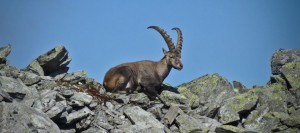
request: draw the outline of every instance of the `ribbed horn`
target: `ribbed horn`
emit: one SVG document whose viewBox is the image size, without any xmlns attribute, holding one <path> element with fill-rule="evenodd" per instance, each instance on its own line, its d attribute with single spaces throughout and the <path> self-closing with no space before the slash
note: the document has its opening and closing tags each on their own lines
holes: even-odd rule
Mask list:
<svg viewBox="0 0 300 133">
<path fill-rule="evenodd" d="M 173 42 L 172 41 L 172 40 L 168 34 L 166 33 L 167 32 L 157 26 L 149 26 L 147 29 L 151 28 L 154 29 L 160 33 L 164 39 L 168 46 L 169 50 L 173 52 L 174 50 L 175 52 L 175 47 Z"/>
<path fill-rule="evenodd" d="M 172 30 L 176 30 L 176 31 L 178 35 L 176 47 L 176 49 L 180 54 L 181 52 L 183 40 L 182 33 L 180 29 L 176 27 L 175 27 L 173 28 L 172 29 Z"/>
</svg>

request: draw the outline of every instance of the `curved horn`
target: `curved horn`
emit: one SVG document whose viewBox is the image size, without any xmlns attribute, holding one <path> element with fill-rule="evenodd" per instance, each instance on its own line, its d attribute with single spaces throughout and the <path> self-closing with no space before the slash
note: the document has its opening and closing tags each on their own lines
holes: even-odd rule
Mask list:
<svg viewBox="0 0 300 133">
<path fill-rule="evenodd" d="M 180 29 L 176 27 L 175 27 L 173 28 L 172 29 L 172 30 L 176 30 L 176 31 L 178 35 L 176 47 L 176 49 L 180 54 L 181 52 L 183 40 L 182 33 Z"/>
<path fill-rule="evenodd" d="M 149 26 L 147 29 L 151 28 L 154 29 L 160 33 L 164 39 L 167 44 L 170 51 L 175 51 L 176 50 L 171 38 L 170 37 L 165 31 L 157 26 Z"/>
</svg>

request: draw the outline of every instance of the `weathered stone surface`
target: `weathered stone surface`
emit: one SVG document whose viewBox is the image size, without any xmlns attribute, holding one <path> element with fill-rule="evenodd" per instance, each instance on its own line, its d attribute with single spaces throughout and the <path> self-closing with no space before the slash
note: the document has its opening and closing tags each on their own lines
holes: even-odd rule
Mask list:
<svg viewBox="0 0 300 133">
<path fill-rule="evenodd" d="M 165 101 L 166 102 L 170 105 L 173 104 L 179 104 L 188 105 L 189 103 L 189 101 L 185 96 L 181 95 L 178 93 L 167 91 L 162 91 L 161 95 L 162 97 Z"/>
<path fill-rule="evenodd" d="M 209 132 L 214 132 L 216 127 L 222 125 L 218 121 L 204 116 L 190 116 L 186 114 L 180 114 L 176 119 L 176 121 L 175 121 L 179 126 L 179 130 L 184 133 L 187 132 L 206 132 L 211 131 Z"/>
<path fill-rule="evenodd" d="M 23 103 L 28 106 L 30 106 L 33 104 L 34 100 L 34 99 L 39 97 L 38 93 L 36 89 L 31 87 L 27 87 L 22 81 L 8 77 L 0 76 L 0 89 L 7 93 L 14 99 Z"/>
<path fill-rule="evenodd" d="M 148 104 L 150 100 L 146 94 L 142 93 L 138 93 L 134 94 L 130 94 L 130 102 L 141 104 Z"/>
<path fill-rule="evenodd" d="M 44 54 L 40 56 L 30 64 L 27 68 L 28 69 L 33 71 L 38 72 L 38 74 L 49 75 L 53 73 L 63 73 L 67 72 L 68 68 L 67 65 L 70 63 L 71 59 L 72 58 L 68 57 L 68 53 L 64 46 L 61 45 L 56 47 Z M 40 66 L 43 70 L 43 72 L 40 70 Z M 42 73 L 44 72 L 44 74 Z"/>
<path fill-rule="evenodd" d="M 300 61 L 298 62 L 294 62 L 288 63 L 283 66 L 281 70 L 283 75 L 287 80 L 289 84 L 292 88 L 300 88 L 300 74 L 299 76 L 300 70 Z"/>
<path fill-rule="evenodd" d="M 89 109 L 86 107 L 84 107 L 84 108 L 77 111 L 73 112 L 66 116 L 66 120 L 65 123 L 67 124 L 71 124 L 82 119 L 88 117 L 86 116 L 90 115 L 94 113 Z"/>
<path fill-rule="evenodd" d="M 216 113 L 223 102 L 227 99 L 237 94 L 233 89 L 230 83 L 226 79 L 221 76 L 217 74 L 212 74 L 214 75 L 206 75 L 187 83 L 181 84 L 183 85 L 178 86 L 178 91 L 187 98 L 189 99 L 189 103 L 192 108 L 196 108 L 200 106 L 206 106 L 207 108 L 205 112 L 201 112 L 206 116 L 212 117 L 215 117 Z"/>
<path fill-rule="evenodd" d="M 0 64 L 7 64 L 7 62 L 6 57 L 10 54 L 11 50 L 11 46 L 9 43 L 7 46 L 3 47 L 0 48 Z"/>
<path fill-rule="evenodd" d="M 221 123 L 226 124 L 238 121 L 240 120 L 239 114 L 241 114 L 247 111 L 250 111 L 256 104 L 259 96 L 253 95 L 250 93 L 245 93 L 240 95 L 239 95 L 226 100 L 224 104 L 220 109 L 219 113 L 220 121 Z"/>
<path fill-rule="evenodd" d="M 1 104 L 0 102 L 0 131 L 4 133 L 6 132 L 10 132 L 12 131 L 17 133 L 32 132 L 47 132 L 56 133 L 60 132 L 60 131 L 57 125 L 52 121 L 51 121 L 47 115 L 34 109 L 30 107 L 25 106 L 22 104 L 17 102 L 11 103 L 6 103 L 2 102 Z"/>
<path fill-rule="evenodd" d="M 93 97 L 85 93 L 81 92 L 78 92 L 76 93 L 72 96 L 69 98 L 72 100 L 81 102 L 85 104 L 86 105 L 88 105 L 92 102 L 93 98 Z"/>
<path fill-rule="evenodd" d="M 20 73 L 19 77 L 23 82 L 23 83 L 27 85 L 31 85 L 35 84 L 41 80 L 41 78 L 37 75 L 33 73 L 24 71 Z"/>
<path fill-rule="evenodd" d="M 173 122 L 180 112 L 180 111 L 179 107 L 175 106 L 171 106 L 168 111 L 164 117 L 165 120 L 167 124 L 172 124 Z"/>
<path fill-rule="evenodd" d="M 148 125 L 153 128 L 157 128 L 157 131 L 159 131 L 163 132 L 164 130 L 164 125 L 159 122 L 152 114 L 142 109 L 138 106 L 134 106 L 132 107 L 128 107 L 128 108 L 124 110 L 124 114 L 136 125 Z"/>
<path fill-rule="evenodd" d="M 87 130 L 82 131 L 82 133 L 108 133 L 108 131 L 102 128 L 96 127 L 90 127 L 92 128 L 88 128 Z"/>
<path fill-rule="evenodd" d="M 273 53 L 271 62 L 272 74 L 277 75 L 277 74 L 281 74 L 281 70 L 282 66 L 290 62 L 299 62 L 300 60 L 300 49 L 294 49 L 290 50 L 278 50 L 274 52 L 276 53 Z"/>
<path fill-rule="evenodd" d="M 75 72 L 68 74 L 65 75 L 62 80 L 68 82 L 73 83 L 77 83 L 86 79 L 86 73 L 88 72 L 84 71 L 75 71 Z"/>
<path fill-rule="evenodd" d="M 258 133 L 258 132 L 242 128 L 234 127 L 236 126 L 227 125 L 224 125 L 217 127 L 215 131 L 217 133 Z"/>
<path fill-rule="evenodd" d="M 239 92 L 237 93 L 244 93 L 248 91 L 249 90 L 245 87 L 247 86 L 244 86 L 241 82 L 237 81 L 233 81 L 233 85 L 234 89 L 235 89 Z"/>
<path fill-rule="evenodd" d="M 56 102 L 55 106 L 54 106 L 47 111 L 46 110 L 46 114 L 50 117 L 49 118 L 53 119 L 54 118 L 58 118 L 59 116 L 59 114 L 63 113 L 66 109 L 66 101 L 59 101 L 61 102 Z"/>
<path fill-rule="evenodd" d="M 274 117 L 274 115 L 271 115 L 273 114 L 269 112 L 269 107 L 268 109 L 267 105 L 263 105 L 265 106 L 261 106 L 255 110 L 251 112 L 249 116 L 246 119 L 243 124 L 246 129 L 254 130 L 262 132 L 272 132 L 272 130 L 276 129 L 279 123 L 279 118 Z"/>
</svg>

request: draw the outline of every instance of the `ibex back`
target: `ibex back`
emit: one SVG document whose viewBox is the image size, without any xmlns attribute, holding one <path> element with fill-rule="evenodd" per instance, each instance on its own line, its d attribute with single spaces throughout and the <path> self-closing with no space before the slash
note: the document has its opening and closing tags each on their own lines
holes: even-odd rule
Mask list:
<svg viewBox="0 0 300 133">
<path fill-rule="evenodd" d="M 169 51 L 167 51 L 163 48 L 164 57 L 160 61 L 156 62 L 147 60 L 129 63 L 125 63 L 111 68 L 106 74 L 104 78 L 103 84 L 107 91 L 115 92 L 118 91 L 125 91 L 128 93 L 130 93 L 138 88 L 142 88 L 147 95 L 152 99 L 156 97 L 159 90 L 161 90 L 161 86 L 165 78 L 167 77 L 173 67 L 174 68 L 180 70 L 184 67 L 183 66 L 181 60 L 181 52 L 183 39 L 181 30 L 178 28 L 174 28 L 171 30 L 176 30 L 178 36 L 176 48 L 174 45 L 171 38 L 169 36 L 165 31 L 157 26 L 152 26 L 148 27 L 154 29 L 160 33 L 164 39 L 167 45 L 168 45 Z"/>
</svg>

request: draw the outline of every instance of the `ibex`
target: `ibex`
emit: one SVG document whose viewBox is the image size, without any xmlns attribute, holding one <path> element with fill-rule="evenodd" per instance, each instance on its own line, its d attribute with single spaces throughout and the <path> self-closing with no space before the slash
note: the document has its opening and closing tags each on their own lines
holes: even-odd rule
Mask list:
<svg viewBox="0 0 300 133">
<path fill-rule="evenodd" d="M 138 88 L 144 89 L 144 93 L 148 95 L 149 98 L 154 99 L 157 95 L 158 91 L 161 91 L 161 86 L 164 80 L 170 72 L 172 68 L 179 70 L 181 70 L 183 67 L 181 60 L 181 52 L 183 39 L 182 37 L 182 33 L 180 29 L 175 27 L 171 30 L 176 30 L 178 36 L 176 49 L 172 41 L 172 40 L 166 32 L 162 29 L 157 26 L 149 26 L 148 29 L 150 28 L 154 29 L 159 32 L 164 39 L 168 46 L 169 50 L 168 52 L 163 48 L 164 57 L 160 61 L 156 62 L 147 60 L 135 62 L 121 64 L 111 68 L 105 75 L 103 83 L 104 87 L 109 91 L 113 92 L 118 91 L 125 91 L 129 93 Z"/>
</svg>

